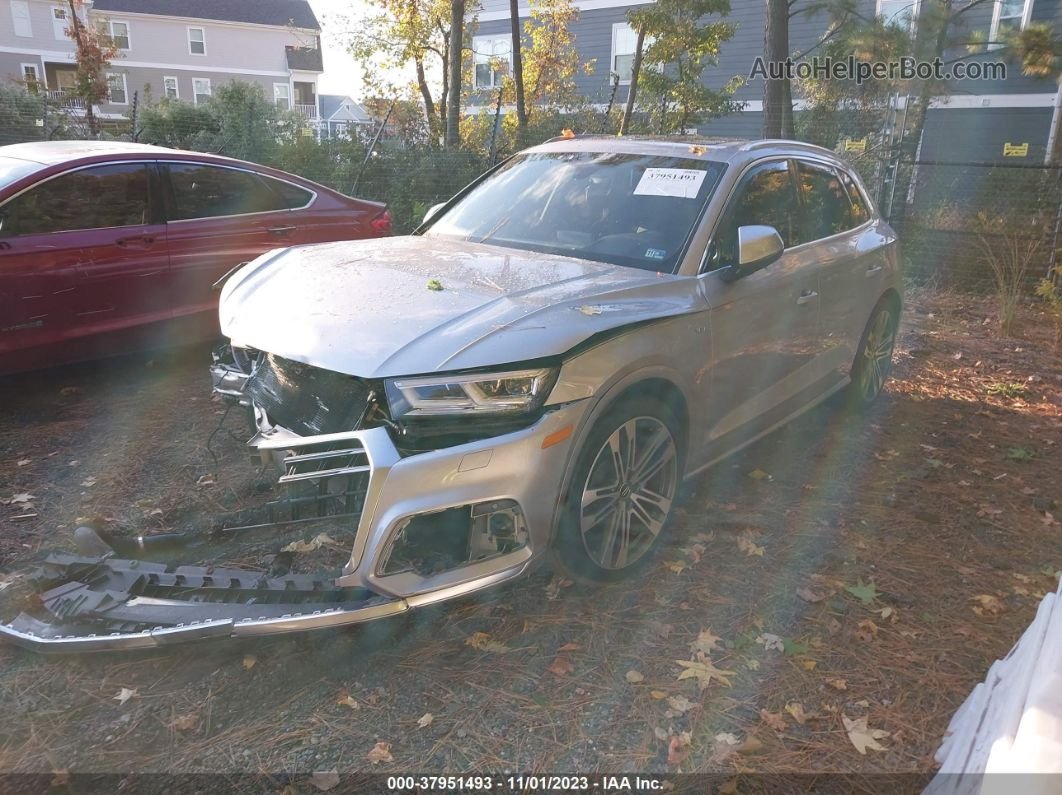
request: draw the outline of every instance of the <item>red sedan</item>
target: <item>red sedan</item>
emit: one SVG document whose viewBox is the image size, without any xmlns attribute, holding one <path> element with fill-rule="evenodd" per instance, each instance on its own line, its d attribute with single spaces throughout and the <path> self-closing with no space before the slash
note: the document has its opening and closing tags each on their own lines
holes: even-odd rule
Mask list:
<svg viewBox="0 0 1062 795">
<path fill-rule="evenodd" d="M 9 373 L 162 345 L 182 343 L 217 335 L 217 294 L 211 285 L 236 266 L 276 247 L 383 236 L 391 232 L 391 217 L 384 204 L 349 197 L 308 180 L 267 167 L 223 157 L 143 145 L 108 142 L 38 142 L 0 147 L 0 373 Z"/>
</svg>

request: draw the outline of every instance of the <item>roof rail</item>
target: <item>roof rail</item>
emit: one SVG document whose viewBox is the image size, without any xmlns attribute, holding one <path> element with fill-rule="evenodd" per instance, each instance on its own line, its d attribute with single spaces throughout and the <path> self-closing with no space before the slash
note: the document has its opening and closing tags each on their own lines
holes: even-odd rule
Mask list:
<svg viewBox="0 0 1062 795">
<path fill-rule="evenodd" d="M 761 139 L 763 140 L 750 141 L 741 147 L 741 151 L 750 151 L 755 149 L 779 146 L 786 146 L 799 148 L 817 152 L 828 152 L 835 154 L 829 150 L 817 145 L 789 139 Z"/>
</svg>

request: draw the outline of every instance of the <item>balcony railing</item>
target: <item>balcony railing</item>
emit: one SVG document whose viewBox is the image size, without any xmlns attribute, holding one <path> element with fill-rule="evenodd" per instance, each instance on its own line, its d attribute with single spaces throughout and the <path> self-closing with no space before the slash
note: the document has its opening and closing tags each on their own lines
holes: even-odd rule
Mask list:
<svg viewBox="0 0 1062 795">
<path fill-rule="evenodd" d="M 83 98 L 74 94 L 61 90 L 48 90 L 47 95 L 50 100 L 59 104 L 64 107 L 85 110 L 85 103 Z"/>
<path fill-rule="evenodd" d="M 312 120 L 316 120 L 318 117 L 318 111 L 316 105 L 310 104 L 294 104 L 294 110 L 306 118 Z"/>
</svg>

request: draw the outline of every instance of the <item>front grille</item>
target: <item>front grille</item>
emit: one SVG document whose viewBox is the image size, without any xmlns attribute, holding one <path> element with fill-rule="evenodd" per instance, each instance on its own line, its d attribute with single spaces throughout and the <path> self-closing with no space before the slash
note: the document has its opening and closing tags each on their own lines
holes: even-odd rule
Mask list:
<svg viewBox="0 0 1062 795">
<path fill-rule="evenodd" d="M 245 384 L 244 393 L 266 412 L 271 421 L 303 436 L 313 436 L 355 429 L 366 410 L 370 392 L 369 386 L 362 379 L 315 367 L 271 354 L 266 354 Z"/>
</svg>

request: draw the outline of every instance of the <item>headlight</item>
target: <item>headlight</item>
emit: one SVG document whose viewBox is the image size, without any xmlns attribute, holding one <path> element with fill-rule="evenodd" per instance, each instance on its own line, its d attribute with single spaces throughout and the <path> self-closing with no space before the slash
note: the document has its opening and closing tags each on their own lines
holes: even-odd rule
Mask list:
<svg viewBox="0 0 1062 795">
<path fill-rule="evenodd" d="M 544 368 L 529 370 L 391 379 L 386 381 L 385 389 L 391 413 L 393 418 L 408 417 L 471 414 L 522 414 L 531 412 L 541 407 L 556 380 L 558 370 Z"/>
</svg>

